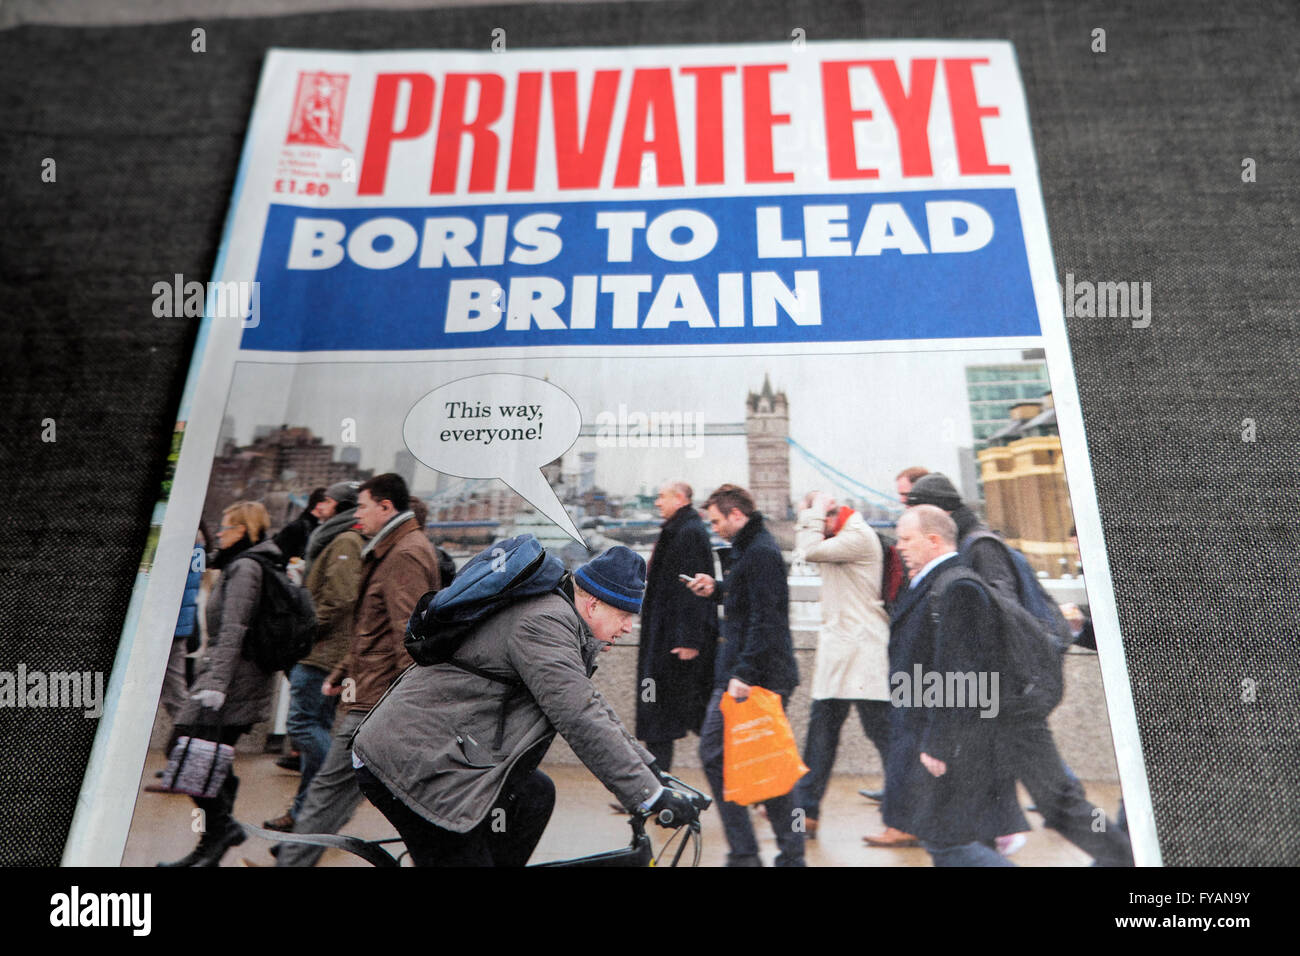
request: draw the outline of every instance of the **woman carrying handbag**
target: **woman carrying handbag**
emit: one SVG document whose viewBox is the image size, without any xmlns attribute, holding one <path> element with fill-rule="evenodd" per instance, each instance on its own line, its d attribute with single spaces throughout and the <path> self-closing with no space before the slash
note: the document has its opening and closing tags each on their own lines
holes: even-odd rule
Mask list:
<svg viewBox="0 0 1300 956">
<path fill-rule="evenodd" d="M 217 540 L 220 549 L 209 565 L 223 572 L 206 605 L 209 644 L 186 703 L 177 715 L 178 737 L 215 741 L 233 747 L 240 737 L 269 716 L 274 677 L 242 654 L 245 638 L 259 611 L 263 568 L 245 553 L 263 554 L 281 564 L 284 558 L 275 543 L 266 539 L 270 518 L 261 503 L 241 501 L 224 510 Z M 157 864 L 163 867 L 217 866 L 227 849 L 245 842 L 245 833 L 231 815 L 239 782 L 232 770 L 218 787 L 210 787 L 211 796 L 194 796 L 195 803 L 204 813 L 202 835 L 195 849 L 179 860 Z M 196 753 L 184 753 L 182 740 L 173 752 L 167 780 L 190 775 L 176 771 L 175 765 L 194 758 Z"/>
</svg>

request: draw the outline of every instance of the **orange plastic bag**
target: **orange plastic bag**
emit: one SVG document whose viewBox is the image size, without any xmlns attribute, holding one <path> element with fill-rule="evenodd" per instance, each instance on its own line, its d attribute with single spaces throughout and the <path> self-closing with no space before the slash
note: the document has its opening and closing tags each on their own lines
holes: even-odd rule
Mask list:
<svg viewBox="0 0 1300 956">
<path fill-rule="evenodd" d="M 750 805 L 789 793 L 808 769 L 801 759 L 779 695 L 767 689 L 755 686 L 745 701 L 739 702 L 729 694 L 723 694 L 720 704 L 724 722 L 724 800 L 743 805 Z"/>
</svg>

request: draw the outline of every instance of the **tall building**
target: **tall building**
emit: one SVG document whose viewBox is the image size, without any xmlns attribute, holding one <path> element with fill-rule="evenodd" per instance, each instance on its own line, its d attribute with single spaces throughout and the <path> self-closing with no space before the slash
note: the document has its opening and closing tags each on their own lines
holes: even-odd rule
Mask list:
<svg viewBox="0 0 1300 956">
<path fill-rule="evenodd" d="M 409 490 L 414 487 L 414 479 L 417 459 L 408 449 L 401 449 L 395 453 L 394 460 L 393 473 L 398 474 L 405 482 Z"/>
<path fill-rule="evenodd" d="M 746 400 L 745 419 L 749 480 L 748 489 L 754 497 L 757 509 L 770 519 L 781 521 L 791 517 L 789 446 L 786 440 L 789 434 L 789 405 L 785 392 L 773 392 L 769 377 L 765 374 L 762 391 L 749 393 Z"/>
<path fill-rule="evenodd" d="M 345 480 L 364 480 L 372 476 L 372 471 L 358 469 L 354 463 L 334 460 L 334 445 L 327 445 L 307 427 L 257 426 L 253 443 L 239 448 L 231 443 L 214 459 L 202 516 L 212 529 L 216 529 L 221 512 L 237 500 L 260 500 L 266 503 L 273 492 L 305 494 L 312 489 Z"/>
<path fill-rule="evenodd" d="M 973 365 L 966 368 L 967 389 L 975 452 L 987 447 L 989 438 L 1012 422 L 1011 408 L 1026 400 L 1038 401 L 1050 388 L 1043 349 L 1022 351 L 1023 362 L 992 365 Z"/>
</svg>

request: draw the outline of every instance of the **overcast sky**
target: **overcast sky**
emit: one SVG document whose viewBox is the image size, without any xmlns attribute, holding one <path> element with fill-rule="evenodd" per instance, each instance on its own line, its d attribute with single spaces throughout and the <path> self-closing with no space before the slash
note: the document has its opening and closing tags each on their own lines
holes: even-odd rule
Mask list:
<svg viewBox="0 0 1300 956">
<path fill-rule="evenodd" d="M 238 443 L 247 444 L 256 425 L 305 425 L 341 450 L 341 422 L 354 418 L 362 467 L 391 471 L 396 452 L 405 448 L 403 425 L 407 411 L 425 394 L 451 381 L 486 372 L 515 372 L 549 380 L 569 394 L 581 410 L 583 423 L 595 424 L 603 411 L 618 419 L 622 403 L 628 412 L 689 414 L 710 424 L 743 423 L 746 394 L 761 389 L 765 373 L 790 402 L 790 436 L 814 455 L 864 484 L 892 494 L 894 474 L 916 464 L 944 472 L 959 482 L 957 447 L 972 445 L 965 367 L 1022 361 L 1019 350 L 795 356 L 580 358 L 438 362 L 283 365 L 241 363 L 237 367 L 227 413 L 234 418 Z M 681 478 L 693 484 L 699 498 L 724 481 L 748 483 L 744 437 L 705 437 L 697 448 L 599 448 L 595 438 L 580 437 L 568 456 L 590 449 L 598 451 L 596 482 L 615 495 L 651 490 L 667 479 Z M 833 488 L 799 453 L 791 451 L 792 497 L 814 487 Z M 417 465 L 415 489 L 432 489 L 435 473 Z M 566 456 L 566 471 L 578 465 Z M 484 394 L 483 402 L 502 397 Z"/>
</svg>

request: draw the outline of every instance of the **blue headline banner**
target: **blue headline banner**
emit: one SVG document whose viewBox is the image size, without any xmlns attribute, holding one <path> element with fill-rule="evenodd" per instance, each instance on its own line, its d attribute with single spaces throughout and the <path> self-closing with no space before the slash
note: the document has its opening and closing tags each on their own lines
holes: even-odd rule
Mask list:
<svg viewBox="0 0 1300 956">
<path fill-rule="evenodd" d="M 1015 192 L 1005 189 L 420 208 L 324 209 L 271 205 L 259 263 L 260 315 L 243 333 L 242 349 L 274 351 L 446 349 L 515 346 L 770 343 L 1020 336 L 1040 334 Z"/>
</svg>

